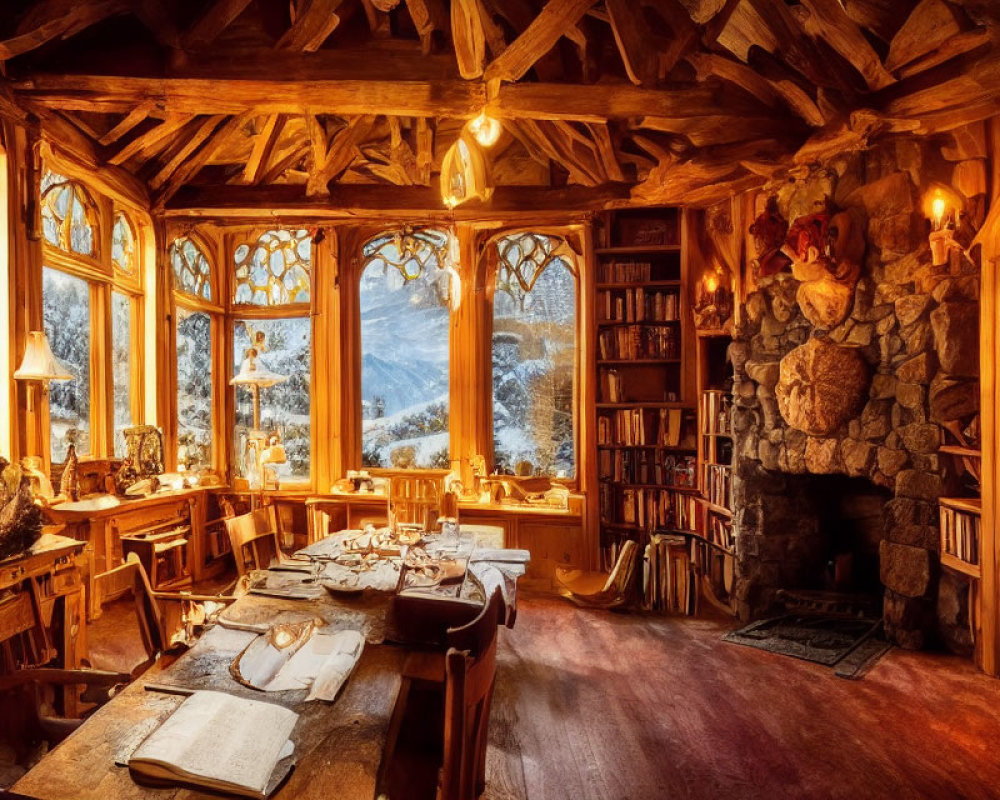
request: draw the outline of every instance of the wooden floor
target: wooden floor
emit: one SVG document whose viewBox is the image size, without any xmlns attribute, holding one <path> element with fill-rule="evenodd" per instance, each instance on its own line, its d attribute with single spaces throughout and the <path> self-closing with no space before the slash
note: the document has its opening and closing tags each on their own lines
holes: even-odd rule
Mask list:
<svg viewBox="0 0 1000 800">
<path fill-rule="evenodd" d="M 828 668 L 723 642 L 726 621 L 640 616 L 581 610 L 558 598 L 524 598 L 514 631 L 503 630 L 488 763 L 488 800 L 647 800 L 695 798 L 906 799 L 1000 798 L 1000 681 L 979 674 L 970 662 L 947 655 L 891 651 L 860 682 L 836 678 Z"/>
</svg>

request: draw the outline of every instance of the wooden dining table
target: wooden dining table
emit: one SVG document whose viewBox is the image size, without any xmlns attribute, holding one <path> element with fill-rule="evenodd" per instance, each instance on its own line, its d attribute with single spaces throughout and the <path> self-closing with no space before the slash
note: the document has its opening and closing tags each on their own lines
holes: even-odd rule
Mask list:
<svg viewBox="0 0 1000 800">
<path fill-rule="evenodd" d="M 300 714 L 291 736 L 295 746 L 296 766 L 272 796 L 276 800 L 372 800 L 375 796 L 391 716 L 401 683 L 402 666 L 412 647 L 393 642 L 392 593 L 367 591 L 356 595 L 323 594 L 306 600 L 247 593 L 224 611 L 223 621 L 210 627 L 193 647 L 168 666 L 155 665 L 101 708 L 10 788 L 15 792 L 42 800 L 208 800 L 220 795 L 183 786 L 153 787 L 136 782 L 126 765 L 133 750 L 179 706 L 191 691 L 206 689 L 280 704 Z M 263 692 L 238 683 L 229 667 L 263 625 L 319 619 L 326 630 L 360 630 L 367 641 L 353 673 L 332 703 L 305 700 L 306 690 Z M 509 570 L 513 587 L 519 570 Z"/>
</svg>

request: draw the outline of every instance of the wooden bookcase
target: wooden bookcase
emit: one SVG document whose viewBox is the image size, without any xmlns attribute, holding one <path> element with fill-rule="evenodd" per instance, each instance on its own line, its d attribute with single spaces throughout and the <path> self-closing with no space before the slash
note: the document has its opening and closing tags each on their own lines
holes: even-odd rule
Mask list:
<svg viewBox="0 0 1000 800">
<path fill-rule="evenodd" d="M 968 497 L 939 497 L 940 564 L 968 581 L 968 614 L 970 631 L 977 646 L 980 635 L 980 588 L 983 561 L 982 500 L 978 494 L 981 471 L 981 452 L 977 449 L 963 445 L 942 445 L 938 452 L 943 456 L 949 456 L 956 460 L 969 478 Z"/>
<path fill-rule="evenodd" d="M 688 306 L 686 242 L 684 238 L 683 212 L 675 207 L 615 211 L 600 217 L 596 230 L 595 331 L 596 343 L 596 419 L 598 480 L 602 567 L 609 569 L 617 558 L 620 544 L 627 539 L 637 540 L 643 553 L 657 532 L 696 529 L 697 462 L 690 311 Z M 664 608 L 686 605 L 687 589 L 677 589 L 684 570 L 677 566 L 672 543 L 664 543 L 662 565 L 675 573 L 671 590 L 678 599 L 675 603 L 662 602 Z M 637 569 L 637 589 L 644 570 Z"/>
<path fill-rule="evenodd" d="M 697 523 L 698 536 L 692 541 L 692 557 L 702 593 L 712 604 L 727 612 L 732 611 L 731 594 L 733 586 L 735 545 L 733 530 L 732 472 L 733 440 L 729 411 L 732 401 L 732 370 L 727 358 L 727 352 L 732 339 L 726 331 L 699 331 L 696 335 L 698 403 L 698 465 L 699 487 Z"/>
</svg>

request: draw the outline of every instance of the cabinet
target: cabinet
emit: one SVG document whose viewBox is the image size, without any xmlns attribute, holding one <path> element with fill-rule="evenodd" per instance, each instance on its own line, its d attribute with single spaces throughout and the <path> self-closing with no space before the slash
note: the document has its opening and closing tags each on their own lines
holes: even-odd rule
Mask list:
<svg viewBox="0 0 1000 800">
<path fill-rule="evenodd" d="M 682 210 L 676 207 L 613 211 L 600 218 L 596 227 L 595 335 L 596 339 L 596 414 L 598 485 L 602 566 L 609 570 L 617 559 L 620 546 L 627 539 L 636 540 L 649 561 L 647 549 L 655 532 L 669 530 L 695 530 L 696 520 L 697 471 L 690 311 L 686 289 L 687 269 Z M 650 586 L 650 576 L 645 575 L 643 584 Z"/>
<path fill-rule="evenodd" d="M 957 463 L 960 471 L 964 472 L 968 496 L 939 498 L 940 564 L 968 581 L 968 616 L 970 632 L 977 645 L 980 632 L 980 584 L 982 573 L 982 501 L 979 495 L 981 471 L 981 451 L 964 443 L 956 445 L 941 445 L 939 455 L 952 457 Z"/>
</svg>

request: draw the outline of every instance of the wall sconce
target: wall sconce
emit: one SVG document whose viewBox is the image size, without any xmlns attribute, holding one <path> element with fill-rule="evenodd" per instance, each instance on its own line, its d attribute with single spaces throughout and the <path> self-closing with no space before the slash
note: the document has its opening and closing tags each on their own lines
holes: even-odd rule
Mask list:
<svg viewBox="0 0 1000 800">
<path fill-rule="evenodd" d="M 732 313 L 732 291 L 722 283 L 718 265 L 716 268 L 706 272 L 695 288 L 696 295 L 693 309 L 696 328 L 700 330 L 715 330 L 722 329 L 729 320 Z"/>
<path fill-rule="evenodd" d="M 949 199 L 941 189 L 935 191 L 930 203 L 930 214 L 931 230 L 929 238 L 933 266 L 943 266 L 949 263 L 951 249 L 962 250 L 961 246 L 955 241 L 955 235 L 957 211 L 957 205 L 949 205 Z"/>
<path fill-rule="evenodd" d="M 484 153 L 475 139 L 463 131 L 458 140 L 447 150 L 442 161 L 440 184 L 443 203 L 451 209 L 471 199 L 477 198 L 485 202 L 489 199 L 493 191 L 487 162 Z"/>
<path fill-rule="evenodd" d="M 32 331 L 27 334 L 24 354 L 21 364 L 13 374 L 13 379 L 27 381 L 37 381 L 41 383 L 43 392 L 47 392 L 49 382 L 55 380 L 63 381 L 76 379 L 56 358 L 51 350 L 46 334 L 42 331 Z M 34 412 L 31 392 L 28 396 L 29 405 L 27 411 Z"/>
</svg>

